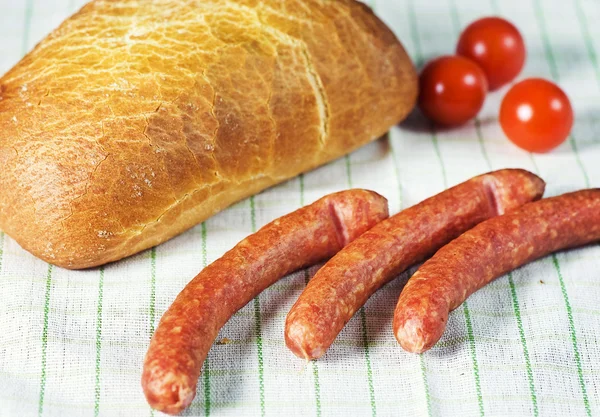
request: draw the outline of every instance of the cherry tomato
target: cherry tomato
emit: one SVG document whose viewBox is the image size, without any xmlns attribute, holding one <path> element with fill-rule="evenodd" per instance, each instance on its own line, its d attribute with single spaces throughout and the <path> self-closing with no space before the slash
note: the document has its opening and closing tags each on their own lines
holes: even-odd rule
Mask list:
<svg viewBox="0 0 600 417">
<path fill-rule="evenodd" d="M 486 75 L 490 91 L 495 90 L 514 79 L 520 72 L 524 65 L 526 54 L 523 38 L 516 27 L 506 20 L 496 17 L 486 17 L 471 23 L 461 34 L 457 47 L 456 53 L 471 59 L 481 66 Z"/>
<path fill-rule="evenodd" d="M 560 145 L 568 137 L 573 124 L 573 111 L 569 100 L 565 93 L 555 84 L 543 79 L 534 78 L 524 80 L 514 85 L 508 92 L 501 103 L 500 114 L 500 124 L 507 137 L 518 146 L 530 152 L 546 152 Z"/>
<path fill-rule="evenodd" d="M 449 126 L 462 124 L 476 116 L 483 104 L 487 90 L 487 83 L 485 75 L 479 66 L 467 58 L 456 56 L 443 56 L 428 63 L 422 71 L 419 80 L 420 91 L 419 100 L 419 106 L 426 117 L 441 125 Z"/>
</svg>

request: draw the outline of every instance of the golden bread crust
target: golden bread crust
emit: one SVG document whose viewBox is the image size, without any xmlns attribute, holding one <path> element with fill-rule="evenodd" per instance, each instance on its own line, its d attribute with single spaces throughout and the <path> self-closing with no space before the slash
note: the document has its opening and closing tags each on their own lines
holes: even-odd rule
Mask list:
<svg viewBox="0 0 600 417">
<path fill-rule="evenodd" d="M 0 80 L 0 216 L 0 227 L 29 252 L 51 263 L 68 268 L 85 268 L 114 261 L 162 242 L 200 222 L 238 200 L 343 155 L 382 135 L 412 109 L 417 95 L 416 73 L 399 41 L 367 7 L 352 0 L 155 0 L 147 3 L 134 0 L 94 0 L 60 26 Z"/>
</svg>

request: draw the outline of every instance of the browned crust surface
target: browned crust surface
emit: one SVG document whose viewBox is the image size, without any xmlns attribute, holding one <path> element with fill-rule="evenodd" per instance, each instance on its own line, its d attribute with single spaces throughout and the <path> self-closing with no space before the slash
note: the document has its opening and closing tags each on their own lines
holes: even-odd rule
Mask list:
<svg viewBox="0 0 600 417">
<path fill-rule="evenodd" d="M 49 262 L 68 268 L 83 268 L 114 261 L 164 241 L 198 223 L 236 201 L 349 152 L 380 136 L 409 112 L 416 98 L 416 76 L 412 64 L 397 39 L 367 7 L 351 0 L 266 0 L 160 0 L 144 3 L 132 0 L 94 0 L 65 22 L 0 80 L 0 223 L 0 227 L 27 250 Z"/>
</svg>

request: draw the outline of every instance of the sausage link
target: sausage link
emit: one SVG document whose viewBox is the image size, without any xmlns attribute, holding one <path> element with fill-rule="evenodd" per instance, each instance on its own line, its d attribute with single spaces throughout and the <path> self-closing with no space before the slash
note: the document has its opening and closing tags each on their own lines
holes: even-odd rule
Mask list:
<svg viewBox="0 0 600 417">
<path fill-rule="evenodd" d="M 475 177 L 403 211 L 375 226 L 341 251 L 322 267 L 310 282 L 287 316 L 285 330 L 285 341 L 289 349 L 300 358 L 315 359 L 323 355 L 349 320 L 374 292 L 407 268 L 431 255 L 439 248 L 475 225 L 489 218 L 513 209 L 542 196 L 545 185 L 542 179 L 527 171 L 515 169 L 506 169 Z"/>
<path fill-rule="evenodd" d="M 512 213 L 485 221 L 456 239 L 441 249 L 416 272 L 402 291 L 395 311 L 393 323 L 394 334 L 403 348 L 410 352 L 423 352 L 431 348 L 441 337 L 445 329 L 449 313 L 463 303 L 467 297 L 494 279 L 526 263 L 558 250 L 584 245 L 600 239 L 600 189 L 589 189 L 531 203 Z"/>
<path fill-rule="evenodd" d="M 187 285 L 163 316 L 151 341 L 144 363 L 142 386 L 148 402 L 153 408 L 174 415 L 186 408 L 193 400 L 202 365 L 220 329 L 234 313 L 245 305 L 261 292 L 281 278 L 293 271 L 331 257 L 345 245 L 388 216 L 387 199 L 371 191 L 355 189 L 329 195 L 308 206 L 275 220 L 241 242 L 219 259 L 208 266 Z"/>
</svg>

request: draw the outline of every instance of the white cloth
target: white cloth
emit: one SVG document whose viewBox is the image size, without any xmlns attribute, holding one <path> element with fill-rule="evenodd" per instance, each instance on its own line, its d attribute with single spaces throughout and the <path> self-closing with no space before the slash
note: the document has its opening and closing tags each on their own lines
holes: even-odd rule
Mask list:
<svg viewBox="0 0 600 417">
<path fill-rule="evenodd" d="M 406 353 L 397 345 L 390 329 L 394 306 L 407 274 L 379 291 L 345 328 L 324 358 L 307 365 L 287 351 L 282 338 L 285 314 L 305 286 L 304 270 L 275 284 L 233 317 L 218 337 L 232 340 L 211 349 L 195 402 L 185 415 L 408 416 L 600 415 L 600 248 L 595 245 L 541 259 L 491 283 L 450 316 L 448 328 L 439 345 L 422 356 Z M 247 199 L 165 244 L 105 268 L 79 272 L 53 268 L 22 250 L 12 239 L 0 237 L 0 403 L 0 416 L 152 416 L 140 386 L 141 365 L 151 334 L 162 314 L 183 287 L 202 268 L 251 232 L 251 207 Z M 520 28 L 527 42 L 528 58 L 522 77 L 540 76 L 557 80 L 570 96 L 577 116 L 572 138 L 550 154 L 532 156 L 507 142 L 497 122 L 499 103 L 506 90 L 490 94 L 477 122 L 458 129 L 434 132 L 414 126 L 394 128 L 388 136 L 344 158 L 255 196 L 255 218 L 258 226 L 331 192 L 352 186 L 374 189 L 388 198 L 393 213 L 482 172 L 505 167 L 521 167 L 537 172 L 548 182 L 547 196 L 600 184 L 600 123 L 597 117 L 600 94 L 600 68 L 597 61 L 600 45 L 600 3 L 594 0 L 377 0 L 376 11 L 393 29 L 417 62 L 454 51 L 458 30 L 481 15 L 504 14 Z M 10 69 L 26 51 L 84 2 L 68 0 L 0 0 L 0 73 Z"/>
</svg>

